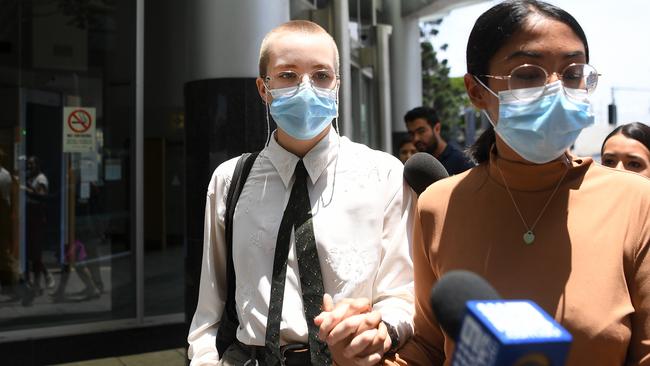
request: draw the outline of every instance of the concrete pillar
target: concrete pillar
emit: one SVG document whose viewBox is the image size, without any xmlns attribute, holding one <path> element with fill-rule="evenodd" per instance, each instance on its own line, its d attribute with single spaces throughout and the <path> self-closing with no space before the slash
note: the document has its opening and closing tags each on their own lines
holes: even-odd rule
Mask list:
<svg viewBox="0 0 650 366">
<path fill-rule="evenodd" d="M 340 134 L 348 137 L 354 140 L 353 131 L 352 111 L 350 103 L 352 90 L 351 92 L 350 44 L 349 21 L 349 5 L 347 0 L 335 0 L 333 3 L 333 21 L 334 25 L 333 36 L 336 41 L 339 52 L 340 64 L 340 74 L 341 80 L 339 92 L 339 125 L 341 129 Z"/>
<path fill-rule="evenodd" d="M 289 0 L 239 0 L 235 1 L 217 0 L 189 0 L 184 2 L 188 9 L 185 23 L 187 31 L 189 76 L 191 80 L 218 78 L 233 78 L 258 77 L 258 70 L 259 46 L 266 33 L 275 27 L 290 20 Z"/>
<path fill-rule="evenodd" d="M 381 149 L 390 153 L 393 147 L 391 96 L 390 48 L 389 42 L 392 27 L 388 25 L 377 25 L 375 28 L 376 49 L 375 64 L 375 75 L 377 88 L 378 112 L 379 110 L 378 120 L 381 127 Z"/>
<path fill-rule="evenodd" d="M 185 179 L 187 183 L 185 192 L 186 252 L 186 318 L 190 320 L 196 305 L 200 275 L 203 240 L 203 217 L 205 201 L 205 189 L 216 166 L 228 159 L 246 152 L 258 151 L 264 148 L 267 135 L 265 107 L 256 89 L 255 80 L 258 75 L 259 48 L 263 38 L 268 31 L 290 19 L 289 0 L 186 0 L 183 4 L 186 8 L 186 18 L 181 17 L 185 27 L 187 47 L 187 81 L 184 86 L 185 126 Z M 271 122 L 271 131 L 276 126 Z"/>
<path fill-rule="evenodd" d="M 401 0 L 385 2 L 388 18 L 393 28 L 391 39 L 391 61 L 392 113 L 392 132 L 402 133 L 407 131 L 402 117 L 409 110 L 422 104 L 421 52 L 420 45 L 419 18 L 401 17 Z"/>
</svg>

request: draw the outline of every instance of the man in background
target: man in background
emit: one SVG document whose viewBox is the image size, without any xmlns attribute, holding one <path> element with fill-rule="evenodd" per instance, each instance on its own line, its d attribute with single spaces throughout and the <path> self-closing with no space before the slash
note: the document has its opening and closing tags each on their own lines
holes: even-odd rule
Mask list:
<svg viewBox="0 0 650 366">
<path fill-rule="evenodd" d="M 461 151 L 445 141 L 441 136 L 441 122 L 434 108 L 422 106 L 423 107 L 417 107 L 407 112 L 404 119 L 407 129 L 418 151 L 429 153 L 439 160 L 450 175 L 458 174 L 473 167 L 474 163 Z"/>
</svg>

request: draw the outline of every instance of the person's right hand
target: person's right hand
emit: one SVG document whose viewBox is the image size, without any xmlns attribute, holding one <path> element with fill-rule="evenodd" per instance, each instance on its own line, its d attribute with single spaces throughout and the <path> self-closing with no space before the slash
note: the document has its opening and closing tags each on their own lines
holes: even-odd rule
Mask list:
<svg viewBox="0 0 650 366">
<path fill-rule="evenodd" d="M 377 364 L 382 358 L 385 352 L 390 348 L 391 342 L 385 325 L 381 320 L 381 314 L 376 311 L 370 311 L 372 307 L 368 299 L 345 299 L 334 305 L 330 296 L 325 294 L 323 306 L 324 312 L 315 318 L 315 323 L 320 326 L 319 338 L 328 343 L 332 356 L 335 365 L 341 365 L 368 366 Z"/>
<path fill-rule="evenodd" d="M 342 321 L 351 316 L 370 312 L 372 309 L 369 299 L 363 298 L 347 298 L 340 301 L 335 305 L 334 305 L 332 297 L 328 294 L 323 295 L 323 304 L 322 308 L 323 312 L 314 319 L 315 324 L 320 327 L 319 332 L 319 338 L 324 341 L 325 341 L 332 330 Z"/>
</svg>

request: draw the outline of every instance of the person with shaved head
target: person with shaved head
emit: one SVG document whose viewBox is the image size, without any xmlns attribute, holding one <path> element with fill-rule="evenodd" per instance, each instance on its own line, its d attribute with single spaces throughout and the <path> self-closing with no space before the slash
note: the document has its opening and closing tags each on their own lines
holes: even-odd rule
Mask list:
<svg viewBox="0 0 650 366">
<path fill-rule="evenodd" d="M 290 21 L 270 31 L 261 43 L 257 89 L 266 109 L 267 129 L 272 117 L 278 127 L 268 137 L 266 145 L 254 159 L 237 201 L 232 221 L 227 213 L 227 198 L 231 185 L 241 187 L 233 177 L 240 158 L 230 159 L 216 168 L 208 187 L 206 208 L 203 261 L 198 303 L 190 328 L 188 356 L 192 365 L 373 365 L 403 344 L 412 335 L 413 300 L 412 263 L 409 252 L 413 193 L 403 185 L 403 163 L 387 153 L 373 150 L 339 135 L 333 124 L 338 115 L 340 74 L 337 46 L 331 36 L 317 24 L 307 21 Z"/>
</svg>

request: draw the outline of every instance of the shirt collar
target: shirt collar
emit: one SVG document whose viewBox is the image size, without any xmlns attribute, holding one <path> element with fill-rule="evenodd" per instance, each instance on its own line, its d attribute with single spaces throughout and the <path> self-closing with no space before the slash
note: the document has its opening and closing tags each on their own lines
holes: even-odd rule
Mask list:
<svg viewBox="0 0 650 366">
<path fill-rule="evenodd" d="M 314 184 L 322 174 L 330 163 L 335 159 L 338 154 L 339 139 L 340 138 L 334 128 L 330 128 L 329 133 L 318 142 L 302 159 L 312 184 Z M 300 158 L 288 151 L 278 144 L 275 138 L 275 131 L 268 145 L 265 149 L 266 155 L 280 176 L 286 188 L 288 188 L 294 173 L 295 167 Z"/>
</svg>

